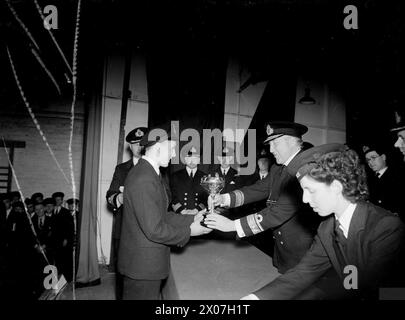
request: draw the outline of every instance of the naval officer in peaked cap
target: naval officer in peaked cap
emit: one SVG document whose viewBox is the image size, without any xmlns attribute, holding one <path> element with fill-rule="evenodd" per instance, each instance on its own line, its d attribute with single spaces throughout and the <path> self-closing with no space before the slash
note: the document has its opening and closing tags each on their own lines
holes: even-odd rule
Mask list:
<svg viewBox="0 0 405 320">
<path fill-rule="evenodd" d="M 172 208 L 176 213 L 187 214 L 196 214 L 200 211 L 206 208 L 208 195 L 201 185 L 201 180 L 205 173 L 198 169 L 198 165 L 200 164 L 200 153 L 195 146 L 192 146 L 185 156 L 184 159 L 186 167 L 175 172 L 170 179 L 170 187 L 172 195 Z"/>
<path fill-rule="evenodd" d="M 211 214 L 205 219 L 207 226 L 226 232 L 236 231 L 240 238 L 247 237 L 258 234 L 271 228 L 273 234 L 274 246 L 273 263 L 280 273 L 284 273 L 297 264 L 311 245 L 319 220 L 309 207 L 302 203 L 302 191 L 295 177 L 290 175 L 285 168 L 302 150 L 302 135 L 306 133 L 308 128 L 302 124 L 282 121 L 284 122 L 271 122 L 267 124 L 266 129 L 267 137 L 264 143 L 269 145 L 270 151 L 274 156 L 277 164 L 272 166 L 270 172 L 265 179 L 258 181 L 254 184 L 216 197 L 213 204 L 228 207 L 237 207 L 250 203 L 266 199 L 266 208 L 260 211 L 233 221 L 219 215 Z"/>
<path fill-rule="evenodd" d="M 148 128 L 144 127 L 137 127 L 129 132 L 126 137 L 126 141 L 129 145 L 132 155 L 131 159 L 116 166 L 110 186 L 106 194 L 107 204 L 114 214 L 112 233 L 112 255 L 111 253 L 114 268 L 117 269 L 117 258 L 122 221 L 122 209 L 123 201 L 124 183 L 129 172 L 138 162 L 141 157 L 143 151 L 143 147 L 139 145 L 142 138 L 148 131 Z M 116 274 L 116 296 L 119 300 L 122 290 L 122 281 L 120 275 Z"/>
</svg>

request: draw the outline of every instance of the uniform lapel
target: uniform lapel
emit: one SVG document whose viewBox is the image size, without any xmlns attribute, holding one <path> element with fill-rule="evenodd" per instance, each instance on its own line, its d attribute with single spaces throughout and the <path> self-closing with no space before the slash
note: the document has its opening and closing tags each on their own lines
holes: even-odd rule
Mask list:
<svg viewBox="0 0 405 320">
<path fill-rule="evenodd" d="M 348 261 L 349 263 L 358 265 L 360 268 L 363 264 L 361 250 L 361 245 L 359 242 L 359 235 L 361 235 L 363 230 L 365 229 L 365 225 L 367 217 L 367 211 L 365 203 L 359 202 L 357 205 L 352 217 L 349 228 L 348 233 L 347 249 Z"/>
<path fill-rule="evenodd" d="M 163 179 L 162 174 L 161 175 L 160 173 L 159 178 L 161 184 L 161 188 L 164 189 L 160 192 L 164 193 L 164 195 L 166 203 L 166 208 L 168 208 L 169 204 L 169 198 L 166 190 L 165 183 Z"/>
<path fill-rule="evenodd" d="M 168 208 L 169 204 L 169 198 L 167 193 L 166 190 L 162 175 L 161 173 L 159 174 L 157 174 L 155 170 L 151 164 L 147 161 L 146 160 L 141 158 L 140 160 L 139 158 L 138 166 L 141 162 L 145 169 L 146 169 L 150 171 L 151 173 L 159 183 L 161 188 L 160 192 L 166 202 L 166 209 Z"/>
<path fill-rule="evenodd" d="M 277 165 L 273 171 L 272 174 L 270 181 L 271 181 L 270 191 L 268 199 L 268 201 L 275 202 L 277 201 L 282 187 L 282 183 L 283 183 L 285 179 L 284 178 L 288 170 L 284 170 L 285 166 L 283 166 Z"/>
<path fill-rule="evenodd" d="M 335 219 L 334 215 L 331 215 L 330 219 L 329 217 L 323 224 L 321 229 L 320 227 L 318 234 L 323 245 L 335 270 L 336 270 L 339 276 L 342 277 L 340 264 L 335 251 L 333 244 L 334 239 L 333 235 L 334 229 L 334 219 Z"/>
</svg>

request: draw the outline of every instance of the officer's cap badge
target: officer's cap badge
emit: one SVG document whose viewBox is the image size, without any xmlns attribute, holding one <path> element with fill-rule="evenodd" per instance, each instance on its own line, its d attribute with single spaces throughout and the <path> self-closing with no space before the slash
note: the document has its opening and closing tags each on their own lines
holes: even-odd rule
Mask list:
<svg viewBox="0 0 405 320">
<path fill-rule="evenodd" d="M 399 124 L 401 121 L 401 117 L 399 113 L 397 112 L 395 112 L 395 118 L 396 124 Z"/>
<path fill-rule="evenodd" d="M 272 135 L 274 131 L 272 127 L 271 129 L 271 127 L 268 123 L 266 130 L 267 135 Z"/>
<path fill-rule="evenodd" d="M 143 137 L 144 136 L 144 132 L 142 130 L 138 129 L 135 133 L 135 136 L 138 137 Z"/>
</svg>

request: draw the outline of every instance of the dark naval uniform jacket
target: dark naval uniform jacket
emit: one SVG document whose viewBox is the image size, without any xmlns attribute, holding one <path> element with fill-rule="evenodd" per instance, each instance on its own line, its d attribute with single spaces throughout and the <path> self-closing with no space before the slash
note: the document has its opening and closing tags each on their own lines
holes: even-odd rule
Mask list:
<svg viewBox="0 0 405 320">
<path fill-rule="evenodd" d="M 291 176 L 285 168 L 285 166 L 273 165 L 265 179 L 259 180 L 254 184 L 234 191 L 230 193 L 230 207 L 238 207 L 245 204 L 267 199 L 266 208 L 256 213 L 240 218 L 239 222 L 245 236 L 252 236 L 268 229 L 272 230 L 275 243 L 273 259 L 273 263 L 280 273 L 284 273 L 289 269 L 295 266 L 301 259 L 310 246 L 319 223 L 317 215 L 306 205 L 302 201 L 302 190 L 295 176 Z"/>
<path fill-rule="evenodd" d="M 378 287 L 391 287 L 403 285 L 403 255 L 405 230 L 404 225 L 397 216 L 386 210 L 370 203 L 359 202 L 355 208 L 349 228 L 344 251 L 345 260 L 343 266 L 339 259 L 335 244 L 335 237 L 334 233 L 336 217 L 332 215 L 321 223 L 312 245 L 299 264 L 253 294 L 262 299 L 292 299 L 303 290 L 309 287 L 330 269 L 335 269 L 337 276 L 335 289 L 332 285 L 327 289 L 335 291 L 326 293 L 324 297 L 318 297 L 328 299 L 332 293 L 332 298 L 360 298 L 365 299 L 378 298 Z M 356 266 L 358 277 L 358 290 L 345 290 L 343 286 L 345 277 L 349 274 L 343 272 L 344 266 Z"/>
<path fill-rule="evenodd" d="M 118 208 L 116 199 L 118 195 L 121 191 L 120 191 L 124 186 L 125 181 L 128 174 L 134 165 L 133 162 L 133 157 L 127 161 L 116 166 L 114 174 L 109 188 L 106 194 L 106 198 L 108 203 L 109 208 L 111 208 L 115 214 L 115 216 L 112 233 L 112 239 L 119 239 L 121 230 L 122 218 L 122 205 Z"/>
<path fill-rule="evenodd" d="M 405 189 L 405 182 L 404 180 L 405 176 L 404 172 L 399 169 L 389 166 L 386 170 L 381 177 L 373 176 L 369 177 L 368 182 L 370 195 L 369 200 L 373 203 L 390 211 L 398 214 L 405 222 L 405 202 L 403 198 L 403 193 Z"/>
<path fill-rule="evenodd" d="M 180 213 L 184 209 L 196 209 L 200 211 L 206 208 L 208 194 L 201 185 L 201 179 L 205 174 L 201 171 L 197 169 L 193 178 L 190 177 L 185 167 L 172 175 L 170 181 L 170 187 L 172 195 L 172 208 L 176 213 Z"/>
<path fill-rule="evenodd" d="M 120 273 L 132 279 L 157 280 L 168 278 L 170 267 L 170 246 L 183 246 L 188 242 L 190 235 L 190 225 L 194 220 L 194 216 L 180 215 L 167 211 L 169 200 L 162 180 L 148 161 L 141 158 L 138 163 L 129 173 L 125 183 L 122 226 L 118 257 L 118 269 Z"/>
<path fill-rule="evenodd" d="M 230 166 L 225 176 L 223 175 L 222 168 L 218 167 L 211 175 L 215 175 L 217 172 L 220 177 L 223 177 L 225 180 L 225 184 L 224 188 L 220 192 L 220 194 L 230 193 L 230 192 L 238 189 L 241 185 L 241 179 L 237 172 L 238 171 L 231 167 Z M 244 214 L 240 212 L 239 208 L 231 208 L 217 207 L 216 211 L 225 216 L 233 220 L 238 218 Z"/>
</svg>

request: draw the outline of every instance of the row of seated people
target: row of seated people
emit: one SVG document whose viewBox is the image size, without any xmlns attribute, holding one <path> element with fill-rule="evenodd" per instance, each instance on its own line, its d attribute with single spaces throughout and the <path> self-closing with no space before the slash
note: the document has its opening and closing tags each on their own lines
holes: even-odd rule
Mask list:
<svg viewBox="0 0 405 320">
<path fill-rule="evenodd" d="M 63 200 L 64 196 L 63 192 L 56 192 L 50 197 L 45 199 L 41 193 L 35 193 L 31 198 L 27 198 L 22 203 L 19 192 L 13 192 L 1 195 L 2 200 L 0 204 L 0 218 L 1 238 L 0 242 L 2 257 L 4 264 L 1 283 L 12 292 L 18 287 L 20 296 L 23 289 L 27 298 L 38 298 L 45 289 L 43 282 L 48 273 L 44 273 L 44 269 L 48 264 L 56 266 L 59 279 L 62 274 L 68 282 L 72 280 L 73 261 L 74 227 L 73 215 L 78 213 L 78 200 L 70 199 L 65 202 Z"/>
</svg>

